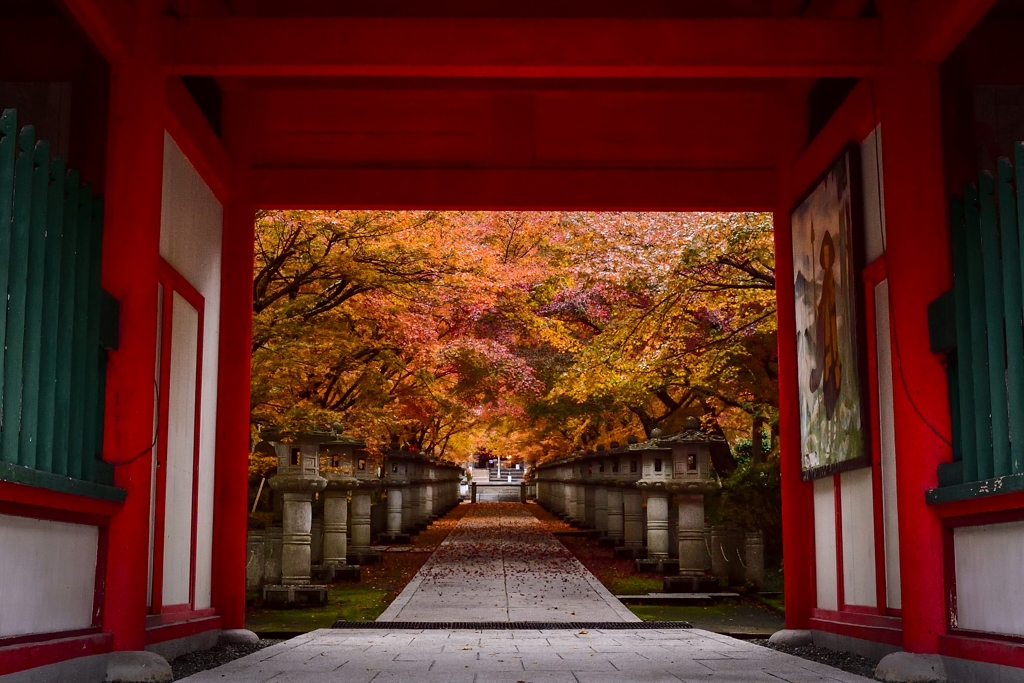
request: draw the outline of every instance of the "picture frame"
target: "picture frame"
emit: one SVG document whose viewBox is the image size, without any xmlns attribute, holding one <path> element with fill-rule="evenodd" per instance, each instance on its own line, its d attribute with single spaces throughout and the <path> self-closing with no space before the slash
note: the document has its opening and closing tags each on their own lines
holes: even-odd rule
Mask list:
<svg viewBox="0 0 1024 683">
<path fill-rule="evenodd" d="M 859 147 L 851 143 L 836 157 L 791 210 L 791 221 L 800 431 L 801 472 L 803 480 L 812 480 L 871 465 L 870 421 L 865 393 L 868 389 L 866 349 L 861 328 L 864 324 L 864 304 L 861 284 L 864 261 L 861 179 Z"/>
</svg>

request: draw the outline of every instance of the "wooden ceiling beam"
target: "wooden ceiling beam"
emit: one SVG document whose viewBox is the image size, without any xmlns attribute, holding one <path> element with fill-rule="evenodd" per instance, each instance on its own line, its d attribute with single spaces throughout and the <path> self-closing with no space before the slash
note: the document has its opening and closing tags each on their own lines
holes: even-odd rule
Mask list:
<svg viewBox="0 0 1024 683">
<path fill-rule="evenodd" d="M 320 18 L 166 17 L 163 24 L 162 61 L 167 73 L 222 76 L 305 76 L 567 78 L 789 77 L 860 76 L 870 72 L 881 61 L 881 25 L 877 19 L 705 19 L 679 20 L 544 19 Z"/>
<path fill-rule="evenodd" d="M 629 169 L 591 170 L 551 169 L 344 169 L 318 168 L 255 168 L 251 170 L 251 195 L 259 208 L 303 209 L 572 210 L 720 211 L 773 210 L 776 205 L 777 178 L 773 169 L 669 169 L 665 170 Z"/>
</svg>

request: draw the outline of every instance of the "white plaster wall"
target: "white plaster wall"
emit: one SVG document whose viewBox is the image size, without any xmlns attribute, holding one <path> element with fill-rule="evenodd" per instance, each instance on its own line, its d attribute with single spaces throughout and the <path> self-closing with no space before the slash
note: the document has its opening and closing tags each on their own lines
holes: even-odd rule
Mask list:
<svg viewBox="0 0 1024 683">
<path fill-rule="evenodd" d="M 844 604 L 875 607 L 877 603 L 875 567 L 875 540 L 872 471 L 869 467 L 840 474 L 842 520 L 843 567 L 844 585 Z"/>
<path fill-rule="evenodd" d="M 199 474 L 196 523 L 196 567 L 195 608 L 200 609 L 210 606 L 212 569 L 214 482 L 216 458 L 216 422 L 218 381 L 221 263 L 223 208 L 219 201 L 169 135 L 165 135 L 161 254 L 204 297 L 204 311 L 202 389 L 199 441 Z"/>
<path fill-rule="evenodd" d="M 195 429 L 199 319 L 199 312 L 175 292 L 172 298 L 170 368 L 168 395 L 169 406 L 167 432 L 164 517 L 162 605 L 176 605 L 191 603 L 191 574 L 193 497 L 195 462 Z"/>
<path fill-rule="evenodd" d="M 864 214 L 866 261 L 870 263 L 883 255 L 884 247 L 885 218 L 883 209 L 884 203 L 884 177 L 882 176 L 881 161 L 882 142 L 881 137 L 881 127 L 879 124 L 860 145 L 861 153 Z"/>
<path fill-rule="evenodd" d="M 98 551 L 98 527 L 0 515 L 0 637 L 53 632 L 91 627 Z"/>
<path fill-rule="evenodd" d="M 815 560 L 817 607 L 821 609 L 834 610 L 838 609 L 837 586 L 837 559 L 836 548 L 834 483 L 831 477 L 814 480 L 814 522 Z"/>
<path fill-rule="evenodd" d="M 875 286 L 875 312 L 881 458 L 881 472 L 886 584 L 886 606 L 897 610 L 901 607 L 900 552 L 897 504 L 897 490 L 893 392 L 893 373 L 888 294 L 888 281 L 884 280 Z"/>
<path fill-rule="evenodd" d="M 1024 592 L 1021 588 L 1022 568 L 1024 564 L 1024 521 L 986 526 L 958 528 L 954 530 L 954 538 L 958 628 L 1018 636 L 1024 636 Z"/>
</svg>

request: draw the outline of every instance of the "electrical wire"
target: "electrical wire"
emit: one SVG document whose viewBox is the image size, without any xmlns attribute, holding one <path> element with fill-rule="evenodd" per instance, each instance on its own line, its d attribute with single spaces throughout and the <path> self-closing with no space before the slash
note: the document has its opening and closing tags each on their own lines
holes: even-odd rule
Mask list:
<svg viewBox="0 0 1024 683">
<path fill-rule="evenodd" d="M 145 448 L 137 454 L 127 460 L 110 463 L 114 468 L 129 465 L 152 451 L 157 445 L 160 428 L 160 412 L 159 408 L 160 402 L 160 391 L 158 382 L 154 378 L 154 390 L 156 410 L 156 414 L 154 422 L 153 441 Z"/>
<path fill-rule="evenodd" d="M 887 291 L 890 325 L 900 381 L 905 395 L 908 401 L 920 420 L 927 426 L 932 433 L 947 445 L 953 447 L 952 439 L 945 436 L 924 414 L 912 396 L 903 366 L 901 350 L 898 333 L 897 317 L 890 281 Z M 877 209 L 879 221 L 879 228 L 882 245 L 882 256 L 886 269 L 886 278 L 889 278 L 889 267 L 887 253 L 886 232 L 884 222 L 883 200 L 882 195 L 880 137 L 880 122 L 877 108 L 873 81 L 868 79 L 869 90 L 871 98 L 873 120 L 876 124 L 874 136 L 875 158 L 875 177 L 877 196 Z"/>
</svg>

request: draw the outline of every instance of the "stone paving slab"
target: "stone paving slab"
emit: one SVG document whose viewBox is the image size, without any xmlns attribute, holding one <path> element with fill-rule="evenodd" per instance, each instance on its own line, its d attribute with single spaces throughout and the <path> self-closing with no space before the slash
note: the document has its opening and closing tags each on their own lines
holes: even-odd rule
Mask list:
<svg viewBox="0 0 1024 683">
<path fill-rule="evenodd" d="M 395 630 L 323 629 L 286 641 L 220 667 L 183 679 L 189 683 L 382 683 L 393 681 L 489 683 L 624 683 L 631 682 L 718 683 L 870 683 L 868 679 L 753 644 L 701 630 L 535 630 Z"/>
<path fill-rule="evenodd" d="M 529 506 L 519 503 L 486 503 L 476 503 L 377 621 L 432 622 L 463 621 L 553 621 L 634 622 L 640 620 L 612 595 L 540 522 L 529 510 Z"/>
</svg>

